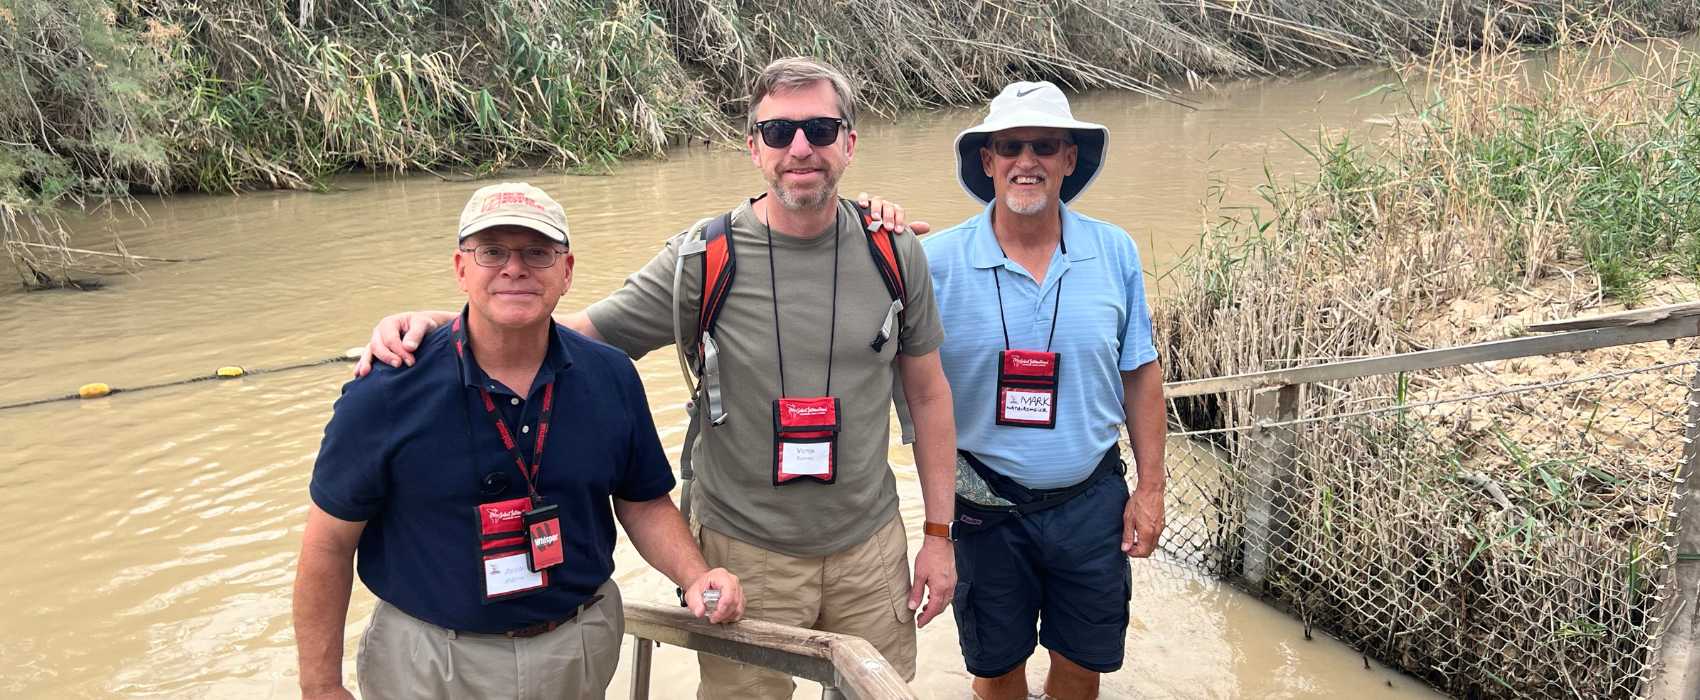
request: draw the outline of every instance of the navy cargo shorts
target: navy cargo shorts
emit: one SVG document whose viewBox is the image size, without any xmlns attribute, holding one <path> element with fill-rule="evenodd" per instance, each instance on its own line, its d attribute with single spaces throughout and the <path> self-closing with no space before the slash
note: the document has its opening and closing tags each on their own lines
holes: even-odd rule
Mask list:
<svg viewBox="0 0 1700 700">
<path fill-rule="evenodd" d="M 968 672 L 978 677 L 998 677 L 1021 665 L 1034 651 L 1036 642 L 1092 672 L 1107 673 L 1118 670 L 1123 663 L 1131 590 L 1131 570 L 1127 555 L 1121 551 L 1122 515 L 1130 493 L 1120 469 L 1095 472 L 1095 483 L 1065 503 L 1010 519 L 964 536 L 954 545 L 958 576 L 953 605 L 961 648 Z M 1001 492 L 1031 493 L 1010 482 L 994 485 Z"/>
</svg>

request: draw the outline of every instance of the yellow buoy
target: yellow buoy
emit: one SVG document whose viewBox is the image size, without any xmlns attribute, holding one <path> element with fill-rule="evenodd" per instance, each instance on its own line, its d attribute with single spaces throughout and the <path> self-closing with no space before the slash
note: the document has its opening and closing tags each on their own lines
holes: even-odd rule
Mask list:
<svg viewBox="0 0 1700 700">
<path fill-rule="evenodd" d="M 111 387 L 104 383 L 89 383 L 78 388 L 78 397 L 85 399 L 97 398 L 106 396 L 111 393 Z"/>
<path fill-rule="evenodd" d="M 232 378 L 244 376 L 245 372 L 243 368 L 236 366 L 221 367 L 217 370 L 216 375 L 221 378 Z"/>
</svg>

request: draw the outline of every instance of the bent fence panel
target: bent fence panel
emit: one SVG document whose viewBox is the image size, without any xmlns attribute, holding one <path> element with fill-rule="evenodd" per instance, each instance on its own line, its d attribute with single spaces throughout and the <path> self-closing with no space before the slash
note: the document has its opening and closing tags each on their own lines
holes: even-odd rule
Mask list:
<svg viewBox="0 0 1700 700">
<path fill-rule="evenodd" d="M 1678 578 L 1676 564 L 1694 559 L 1700 532 L 1682 532 L 1683 507 L 1691 467 L 1698 360 L 1666 361 L 1598 372 L 1561 358 L 1434 367 L 1409 372 L 1275 385 L 1245 403 L 1249 417 L 1220 428 L 1170 433 L 1170 524 L 1164 555 L 1238 583 L 1318 627 L 1453 694 L 1476 697 L 1688 697 L 1696 680 L 1682 667 L 1660 676 L 1662 650 L 1668 665 L 1692 665 L 1693 575 Z M 1682 648 L 1660 650 L 1661 637 L 1673 623 Z M 1217 408 L 1244 399 L 1215 395 Z"/>
</svg>

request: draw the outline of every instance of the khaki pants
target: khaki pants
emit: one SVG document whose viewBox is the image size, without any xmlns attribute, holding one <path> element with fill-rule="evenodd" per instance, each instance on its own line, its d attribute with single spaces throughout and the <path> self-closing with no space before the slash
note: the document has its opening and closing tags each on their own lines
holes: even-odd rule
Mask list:
<svg viewBox="0 0 1700 700">
<path fill-rule="evenodd" d="M 580 699 L 603 698 L 617 666 L 624 625 L 620 591 L 611 579 L 598 589 L 603 598 L 562 627 L 536 637 L 515 639 L 500 635 L 456 633 L 417 619 L 380 601 L 363 636 L 357 657 L 357 678 L 362 696 L 367 700 L 398 698 Z"/>
<path fill-rule="evenodd" d="M 862 637 L 874 645 L 906 680 L 914 679 L 917 641 L 912 612 L 907 607 L 910 579 L 904 528 L 900 517 L 895 517 L 864 542 L 839 553 L 819 558 L 794 558 L 734 539 L 703 526 L 698 537 L 709 566 L 725 568 L 739 578 L 746 599 L 745 618 Z M 791 697 L 796 686 L 789 675 L 700 653 L 701 681 L 698 697 L 707 700 L 783 699 Z"/>
</svg>

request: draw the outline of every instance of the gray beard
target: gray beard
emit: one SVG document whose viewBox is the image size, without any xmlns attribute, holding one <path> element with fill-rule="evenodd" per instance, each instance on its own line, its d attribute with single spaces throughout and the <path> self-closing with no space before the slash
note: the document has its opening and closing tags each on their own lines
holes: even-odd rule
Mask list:
<svg viewBox="0 0 1700 700">
<path fill-rule="evenodd" d="M 836 191 L 837 178 L 831 178 L 824 181 L 820 190 L 803 195 L 791 189 L 780 186 L 776 183 L 771 183 L 781 205 L 788 210 L 795 211 L 816 209 L 834 198 Z"/>
<path fill-rule="evenodd" d="M 1022 201 L 1013 194 L 1006 194 L 1005 199 L 1006 206 L 1012 212 L 1019 215 L 1028 216 L 1042 212 L 1048 203 L 1048 197 L 1041 195 L 1027 201 Z"/>
</svg>

